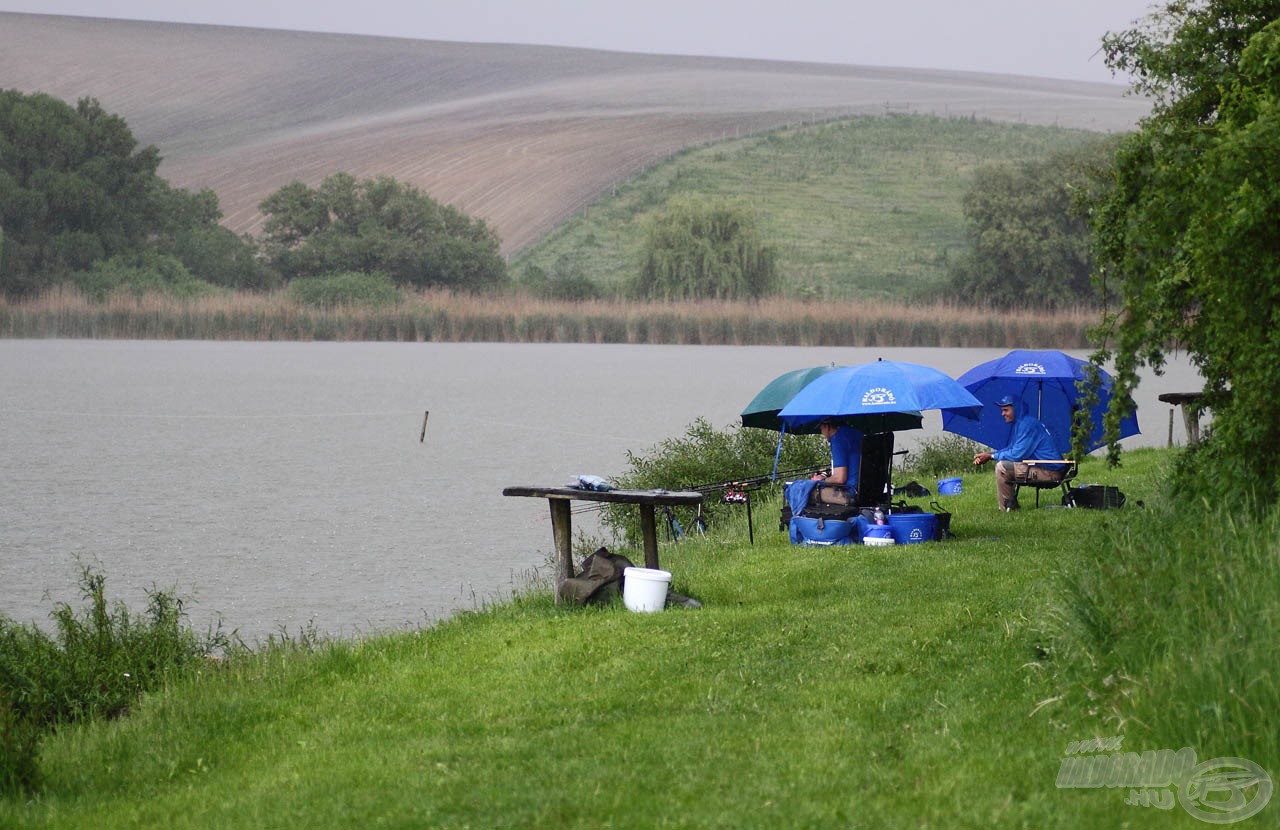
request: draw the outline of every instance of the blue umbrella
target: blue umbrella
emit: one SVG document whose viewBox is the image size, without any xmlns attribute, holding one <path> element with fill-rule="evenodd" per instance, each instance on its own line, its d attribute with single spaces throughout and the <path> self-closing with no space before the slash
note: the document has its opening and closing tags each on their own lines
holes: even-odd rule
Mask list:
<svg viewBox="0 0 1280 830">
<path fill-rule="evenodd" d="M 781 431 L 784 427 L 778 413 L 799 392 L 815 379 L 835 370 L 836 366 L 832 365 L 793 370 L 780 375 L 764 387 L 742 411 L 741 420 L 743 426 Z M 846 419 L 847 424 L 866 433 L 894 431 L 921 428 L 922 420 L 919 412 L 891 412 Z M 814 422 L 786 431 L 812 434 L 818 432 L 818 422 Z"/>
<path fill-rule="evenodd" d="M 1083 396 L 1076 383 L 1085 379 L 1088 362 L 1055 350 L 1014 350 L 1000 358 L 977 365 L 963 374 L 958 381 L 985 404 L 977 417 L 943 414 L 943 430 L 968 437 L 994 449 L 1008 445 L 1012 426 L 1004 421 L 994 402 L 1009 394 L 1024 403 L 1028 412 L 1037 415 L 1047 426 L 1055 445 L 1065 458 L 1070 452 L 1072 418 Z M 1093 424 L 1089 447 L 1090 452 L 1104 445 L 1102 418 L 1112 397 L 1112 381 L 1107 373 L 1101 372 L 1102 385 L 1099 391 L 1099 403 L 1089 411 Z M 1121 423 L 1120 438 L 1140 433 L 1135 415 L 1131 413 Z"/>
<path fill-rule="evenodd" d="M 839 418 L 929 410 L 978 412 L 982 403 L 951 377 L 933 368 L 912 363 L 883 361 L 839 368 L 812 380 L 778 413 L 789 431 L 828 417 Z"/>
</svg>

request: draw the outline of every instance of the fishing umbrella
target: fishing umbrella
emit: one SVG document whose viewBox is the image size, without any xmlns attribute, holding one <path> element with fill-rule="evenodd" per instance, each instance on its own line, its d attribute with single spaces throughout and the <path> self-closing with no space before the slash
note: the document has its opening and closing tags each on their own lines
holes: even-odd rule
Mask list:
<svg viewBox="0 0 1280 830">
<path fill-rule="evenodd" d="M 1013 350 L 1004 356 L 975 366 L 959 377 L 959 382 L 985 404 L 976 417 L 943 414 L 943 429 L 967 437 L 993 448 L 1008 446 L 1013 425 L 1005 422 L 994 402 L 1008 395 L 1023 403 L 1026 411 L 1037 416 L 1047 427 L 1055 445 L 1065 458 L 1070 452 L 1073 414 L 1079 407 L 1083 395 L 1077 383 L 1086 380 L 1088 362 L 1055 350 Z M 1100 370 L 1099 402 L 1089 412 L 1093 424 L 1088 452 L 1103 446 L 1103 416 L 1112 398 L 1112 380 L 1108 374 Z M 1139 434 L 1135 408 L 1131 406 L 1131 412 L 1121 423 L 1120 438 Z"/>
<path fill-rule="evenodd" d="M 783 423 L 779 416 L 780 410 L 814 380 L 835 370 L 836 366 L 832 365 L 792 370 L 772 379 L 741 412 L 742 426 L 767 429 L 782 432 Z M 922 420 L 919 412 L 888 412 L 870 414 L 844 419 L 850 426 L 866 433 L 874 433 L 921 428 Z M 787 432 L 814 434 L 818 431 L 818 422 L 814 421 L 794 428 L 787 427 Z"/>
<path fill-rule="evenodd" d="M 829 417 L 845 420 L 861 417 L 911 413 L 918 417 L 921 410 L 936 409 L 947 411 L 975 411 L 981 408 L 981 402 L 953 378 L 933 368 L 911 363 L 881 360 L 876 362 L 837 368 L 813 380 L 796 394 L 780 411 L 779 416 L 788 431 L 795 431 Z"/>
</svg>

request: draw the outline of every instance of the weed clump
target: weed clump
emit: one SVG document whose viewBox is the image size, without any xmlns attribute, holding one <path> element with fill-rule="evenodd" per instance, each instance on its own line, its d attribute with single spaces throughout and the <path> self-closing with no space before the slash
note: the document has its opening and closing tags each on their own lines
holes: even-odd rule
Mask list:
<svg viewBox="0 0 1280 830">
<path fill-rule="evenodd" d="M 201 638 L 186 625 L 182 599 L 169 592 L 149 590 L 147 612 L 135 617 L 122 602 L 107 603 L 104 576 L 86 567 L 81 572 L 81 588 L 87 607 L 78 610 L 62 602 L 50 613 L 56 630 L 53 635 L 0 614 L 0 793 L 31 791 L 39 784 L 37 752 L 40 737 L 63 725 L 96 718 L 113 718 L 125 715 L 142 695 L 158 688 L 216 650 L 229 646 L 229 639 L 217 632 Z"/>
</svg>

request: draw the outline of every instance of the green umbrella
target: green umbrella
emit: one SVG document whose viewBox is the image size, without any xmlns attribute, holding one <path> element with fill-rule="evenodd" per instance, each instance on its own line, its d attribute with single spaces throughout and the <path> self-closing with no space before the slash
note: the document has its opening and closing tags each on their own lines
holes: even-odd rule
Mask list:
<svg viewBox="0 0 1280 830">
<path fill-rule="evenodd" d="M 789 371 L 770 381 L 741 412 L 742 426 L 767 429 L 781 432 L 783 425 L 778 413 L 797 393 L 814 380 L 838 368 L 833 365 L 814 367 Z M 857 415 L 839 418 L 838 421 L 868 434 L 921 428 L 922 418 L 919 412 L 905 411 Z M 814 434 L 818 432 L 818 421 L 795 428 L 788 428 L 786 432 Z"/>
</svg>

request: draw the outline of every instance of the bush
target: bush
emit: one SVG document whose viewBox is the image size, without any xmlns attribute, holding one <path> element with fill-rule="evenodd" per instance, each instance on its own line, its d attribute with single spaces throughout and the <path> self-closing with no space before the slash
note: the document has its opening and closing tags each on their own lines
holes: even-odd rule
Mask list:
<svg viewBox="0 0 1280 830">
<path fill-rule="evenodd" d="M 142 694 L 156 689 L 218 647 L 229 645 L 225 637 L 199 638 L 184 623 L 183 601 L 166 592 L 149 590 L 147 614 L 135 618 L 121 602 L 109 607 L 105 595 L 105 578 L 87 568 L 82 571 L 81 587 L 89 608 L 79 613 L 66 604 L 59 604 L 51 614 L 57 631 L 55 637 L 0 615 L 0 789 L 11 792 L 32 787 L 36 779 L 35 757 L 39 735 L 60 725 L 98 717 L 112 718 L 124 715 Z"/>
<path fill-rule="evenodd" d="M 71 281 L 77 289 L 94 300 L 102 301 L 114 294 L 122 292 L 138 297 L 152 292 L 180 299 L 189 299 L 207 295 L 217 290 L 214 286 L 193 277 L 176 257 L 148 251 L 140 254 L 120 255 L 96 262 L 87 270 L 74 273 Z"/>
<path fill-rule="evenodd" d="M 623 488 L 682 490 L 708 484 L 727 482 L 766 475 L 772 472 L 779 434 L 766 430 L 732 425 L 723 430 L 715 430 L 704 418 L 697 418 L 681 437 L 666 439 L 643 454 L 627 453 L 630 470 L 614 479 L 614 483 Z M 829 464 L 830 452 L 827 443 L 818 436 L 791 435 L 786 437 L 778 464 L 779 471 L 824 467 Z M 603 515 L 605 525 L 634 543 L 640 536 L 636 510 L 606 504 Z M 712 523 L 726 514 L 728 508 L 716 498 L 710 498 L 703 504 L 703 515 Z M 693 517 L 691 508 L 680 523 L 685 524 Z"/>
<path fill-rule="evenodd" d="M 581 266 L 562 256 L 557 261 L 553 272 L 549 274 L 542 268 L 536 265 L 531 265 L 526 268 L 520 281 L 522 286 L 531 293 L 541 298 L 566 301 L 580 301 L 600 299 L 603 295 L 601 287 L 585 274 Z"/>
<path fill-rule="evenodd" d="M 34 725 L 18 716 L 6 692 L 0 688 L 0 796 L 13 793 L 32 792 L 37 788 L 40 779 L 37 754 L 39 733 Z"/>
<path fill-rule="evenodd" d="M 984 448 L 970 439 L 951 433 L 944 433 L 938 436 L 924 439 L 916 450 L 910 451 L 904 459 L 902 470 L 904 477 L 912 476 L 930 480 L 949 475 L 958 475 L 972 469 L 973 456 Z"/>
<path fill-rule="evenodd" d="M 369 273 L 345 272 L 322 276 L 294 279 L 289 286 L 289 295 L 304 305 L 316 307 L 331 307 L 341 305 L 362 305 L 380 307 L 396 305 L 401 301 L 402 297 L 394 282 L 385 274 L 378 272 Z"/>
</svg>

